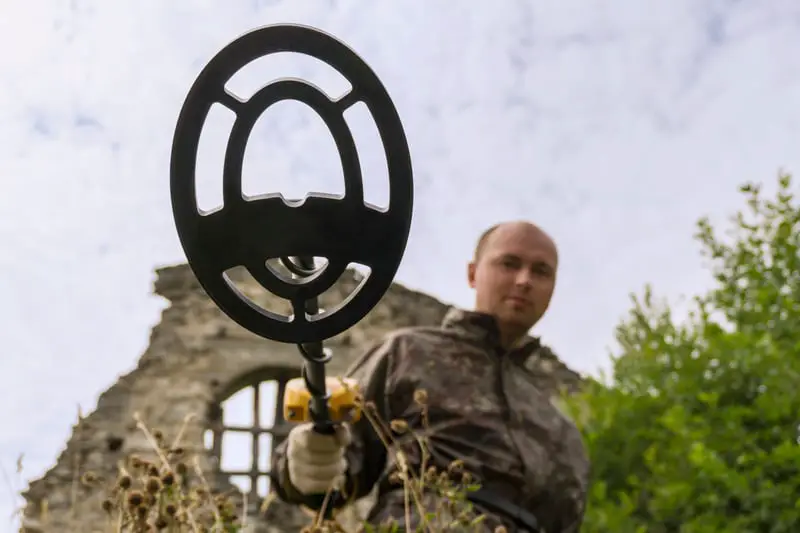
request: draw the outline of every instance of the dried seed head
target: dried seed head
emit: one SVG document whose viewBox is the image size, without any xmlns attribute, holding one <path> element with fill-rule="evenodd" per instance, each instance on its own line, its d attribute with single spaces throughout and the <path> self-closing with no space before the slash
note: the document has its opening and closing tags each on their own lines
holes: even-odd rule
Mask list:
<svg viewBox="0 0 800 533">
<path fill-rule="evenodd" d="M 159 470 L 156 466 L 151 464 L 148 469 L 148 474 L 149 476 L 158 477 L 160 474 Z"/>
<path fill-rule="evenodd" d="M 450 463 L 448 467 L 448 472 L 452 474 L 459 474 L 463 472 L 464 464 L 462 460 L 458 459 Z"/>
<path fill-rule="evenodd" d="M 152 494 L 156 494 L 161 488 L 161 481 L 156 477 L 149 477 L 146 483 L 146 489 L 148 493 Z"/>
<path fill-rule="evenodd" d="M 436 477 L 437 473 L 436 468 L 432 466 L 428 467 L 428 468 L 424 474 L 424 481 L 427 482 L 433 481 Z"/>
<path fill-rule="evenodd" d="M 174 474 L 171 472 L 167 472 L 162 476 L 161 480 L 164 486 L 171 486 L 174 484 L 175 480 Z"/>
<path fill-rule="evenodd" d="M 81 477 L 81 483 L 85 485 L 91 485 L 97 482 L 98 481 L 98 477 L 92 472 L 85 472 Z"/>
<path fill-rule="evenodd" d="M 182 476 L 183 476 L 187 473 L 188 469 L 187 465 L 184 462 L 180 462 L 176 465 L 175 469 L 178 474 Z"/>
<path fill-rule="evenodd" d="M 130 488 L 132 484 L 132 480 L 130 476 L 128 475 L 123 475 L 119 477 L 118 482 L 118 486 L 124 490 L 126 490 Z"/>
<path fill-rule="evenodd" d="M 154 526 L 155 525 L 156 529 L 160 530 L 164 529 L 168 526 L 168 522 L 167 519 L 162 516 L 159 516 L 155 522 Z"/>
<path fill-rule="evenodd" d="M 114 503 L 112 500 L 108 499 L 104 499 L 102 503 L 102 508 L 106 513 L 110 513 L 113 511 L 114 507 Z"/>
<path fill-rule="evenodd" d="M 165 507 L 165 511 L 167 515 L 171 516 L 175 516 L 177 511 L 177 507 L 172 503 L 168 503 Z"/>
<path fill-rule="evenodd" d="M 131 507 L 138 507 L 144 502 L 144 498 L 143 494 L 139 491 L 131 491 L 128 497 L 128 505 Z"/>
<path fill-rule="evenodd" d="M 143 462 L 138 456 L 134 455 L 132 455 L 129 459 L 129 463 L 130 467 L 134 469 L 138 469 L 142 467 L 143 463 Z"/>
<path fill-rule="evenodd" d="M 406 432 L 409 427 L 406 421 L 401 419 L 395 419 L 390 422 L 390 426 L 392 431 L 398 434 L 402 434 Z"/>
<path fill-rule="evenodd" d="M 428 396 L 427 391 L 423 389 L 419 389 L 414 392 L 414 400 L 417 404 L 422 405 L 426 405 L 428 400 Z"/>
</svg>

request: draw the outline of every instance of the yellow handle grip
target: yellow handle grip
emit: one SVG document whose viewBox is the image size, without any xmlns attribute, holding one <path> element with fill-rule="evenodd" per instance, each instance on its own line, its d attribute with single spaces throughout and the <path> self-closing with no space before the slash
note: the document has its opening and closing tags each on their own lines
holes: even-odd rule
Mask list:
<svg viewBox="0 0 800 533">
<path fill-rule="evenodd" d="M 328 407 L 331 420 L 336 423 L 347 422 L 355 422 L 359 420 L 361 415 L 361 410 L 357 400 L 359 396 L 358 389 L 358 384 L 355 380 L 348 378 L 326 377 L 326 388 L 329 396 Z M 301 377 L 290 380 L 286 385 L 283 401 L 283 409 L 284 419 L 288 422 L 295 423 L 312 422 L 309 406 L 311 394 L 306 387 L 304 379 Z"/>
</svg>

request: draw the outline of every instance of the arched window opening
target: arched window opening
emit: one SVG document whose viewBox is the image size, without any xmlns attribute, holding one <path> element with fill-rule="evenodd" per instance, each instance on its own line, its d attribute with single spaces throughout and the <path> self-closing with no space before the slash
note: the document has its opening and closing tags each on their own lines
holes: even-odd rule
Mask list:
<svg viewBox="0 0 800 533">
<path fill-rule="evenodd" d="M 269 475 L 273 450 L 286 438 L 291 427 L 284 419 L 282 413 L 282 401 L 286 384 L 291 379 L 299 375 L 299 370 L 261 370 L 239 380 L 228 388 L 228 393 L 220 396 L 224 399 L 210 410 L 210 429 L 205 432 L 205 446 L 216 460 L 220 474 L 226 476 L 232 484 L 248 495 L 248 501 L 257 506 L 271 491 Z"/>
</svg>

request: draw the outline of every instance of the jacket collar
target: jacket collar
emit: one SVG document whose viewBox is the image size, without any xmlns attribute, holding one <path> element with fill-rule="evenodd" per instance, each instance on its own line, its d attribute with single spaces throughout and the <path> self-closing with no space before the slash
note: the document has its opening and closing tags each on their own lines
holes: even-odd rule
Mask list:
<svg viewBox="0 0 800 533">
<path fill-rule="evenodd" d="M 493 348 L 501 350 L 500 331 L 496 318 L 492 315 L 480 312 L 452 307 L 447 312 L 441 325 L 445 329 L 454 330 L 473 338 Z M 525 335 L 511 348 L 503 351 L 511 355 L 528 356 L 542 345 L 539 338 Z"/>
</svg>

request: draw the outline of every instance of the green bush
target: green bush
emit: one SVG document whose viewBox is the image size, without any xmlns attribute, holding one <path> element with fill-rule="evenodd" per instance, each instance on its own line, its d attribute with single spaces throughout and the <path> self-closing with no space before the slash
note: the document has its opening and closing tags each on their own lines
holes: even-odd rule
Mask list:
<svg viewBox="0 0 800 533">
<path fill-rule="evenodd" d="M 695 298 L 690 318 L 678 322 L 666 303 L 658 302 L 649 286 L 642 297 L 633 297 L 633 309 L 616 331 L 622 354 L 613 358 L 613 377 L 591 381 L 580 395 L 564 400 L 583 433 L 593 462 L 593 480 L 584 533 L 747 533 L 795 533 L 800 531 L 800 446 L 797 439 L 800 420 L 800 211 L 789 175 L 779 175 L 777 193 L 766 198 L 757 184 L 741 186 L 747 205 L 731 219 L 731 229 L 723 239 L 705 218 L 699 222 L 696 236 L 709 263 L 715 282 L 707 294 Z"/>
</svg>

